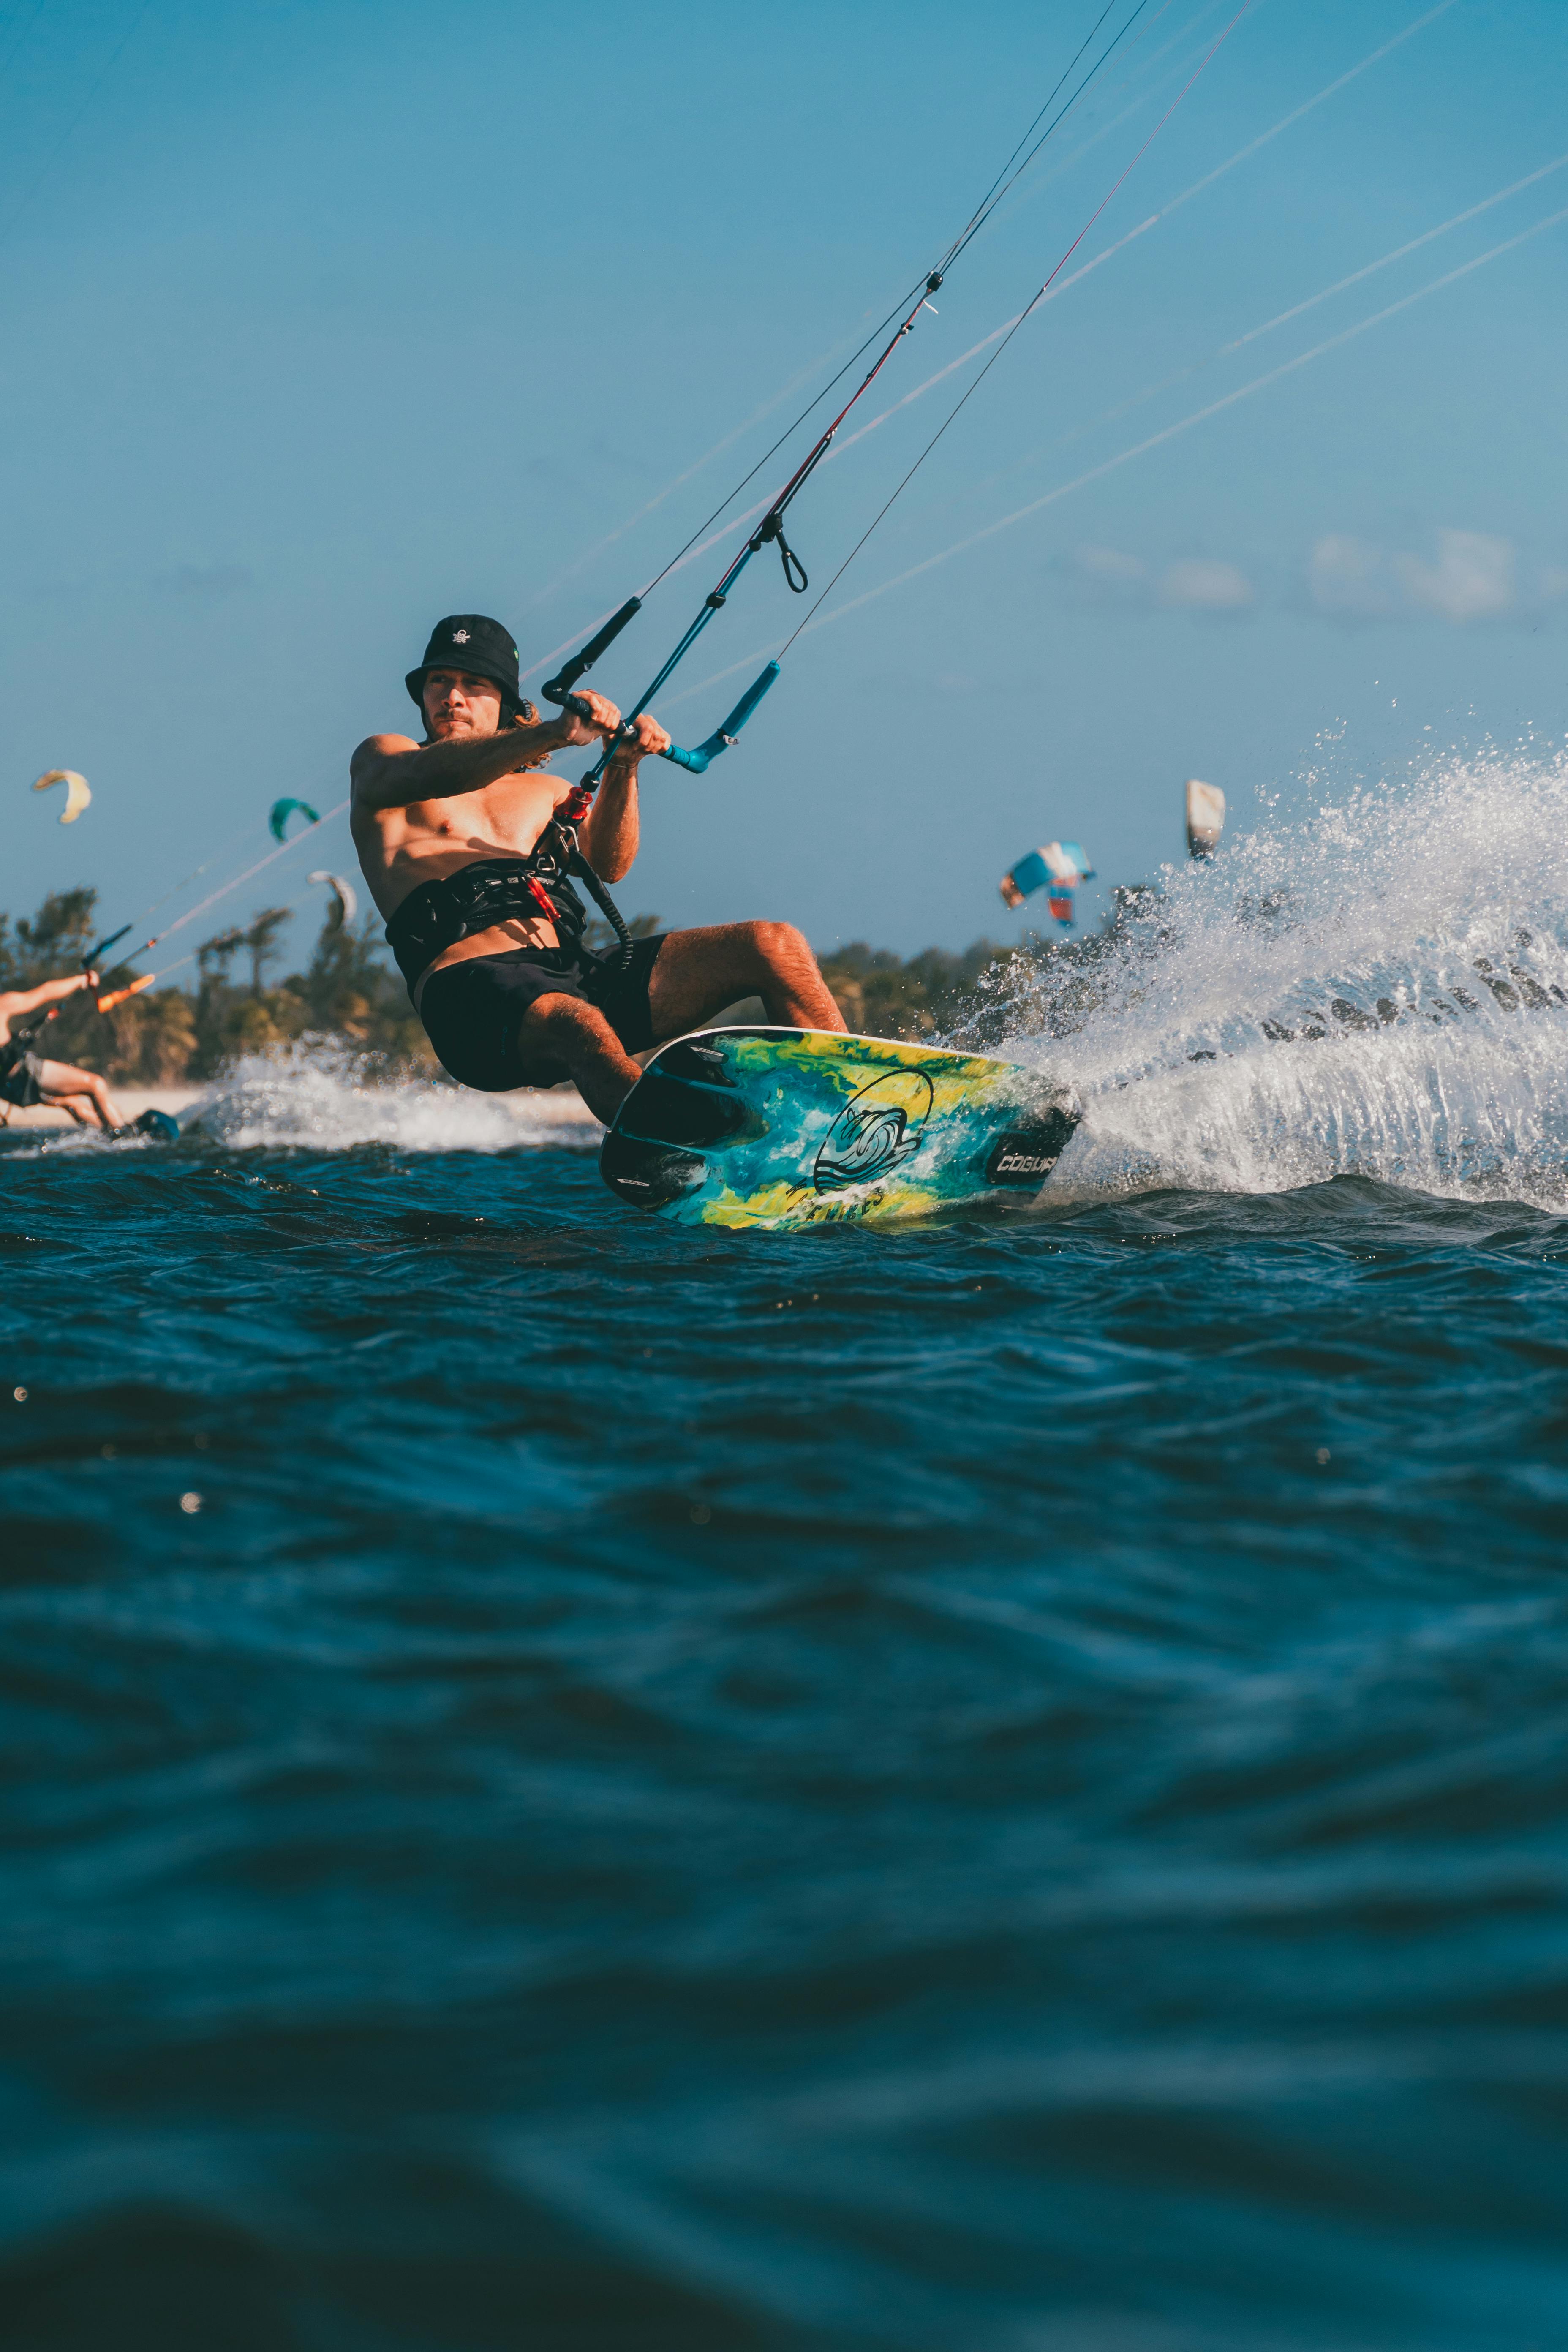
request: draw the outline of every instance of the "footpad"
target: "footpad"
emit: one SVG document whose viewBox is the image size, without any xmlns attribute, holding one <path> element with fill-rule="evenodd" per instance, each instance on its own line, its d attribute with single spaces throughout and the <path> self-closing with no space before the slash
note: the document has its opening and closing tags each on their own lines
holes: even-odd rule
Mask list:
<svg viewBox="0 0 1568 2352">
<path fill-rule="evenodd" d="M 627 1138 L 679 1148 L 711 1149 L 724 1147 L 740 1139 L 759 1139 L 768 1132 L 767 1125 L 732 1087 L 720 1087 L 704 1083 L 691 1083 L 667 1075 L 661 1066 L 647 1073 L 629 1095 L 617 1121 L 617 1131 Z"/>
</svg>

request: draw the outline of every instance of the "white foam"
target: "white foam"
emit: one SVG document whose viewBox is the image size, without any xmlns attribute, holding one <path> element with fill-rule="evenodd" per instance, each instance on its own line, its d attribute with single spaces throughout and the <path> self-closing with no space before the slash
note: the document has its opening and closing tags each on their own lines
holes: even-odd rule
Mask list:
<svg viewBox="0 0 1568 2352">
<path fill-rule="evenodd" d="M 1441 763 L 1399 783 L 1327 798 L 1309 822 L 1261 824 L 1207 865 L 1167 869 L 1163 898 L 1092 967 L 1044 964 L 1016 991 L 1005 1053 L 1048 1066 L 1077 1087 L 1087 1114 L 1048 1190 L 1099 1192 L 1166 1185 L 1258 1193 L 1354 1172 L 1454 1197 L 1516 1198 L 1550 1210 L 1568 1206 L 1568 758 L 1520 756 Z"/>
<path fill-rule="evenodd" d="M 274 1053 L 238 1059 L 181 1119 L 183 1132 L 199 1123 L 198 1132 L 234 1149 L 304 1147 L 331 1152 L 378 1142 L 409 1152 L 496 1152 L 530 1147 L 556 1146 L 583 1150 L 596 1149 L 604 1129 L 571 1089 L 502 1095 L 480 1094 L 449 1083 L 416 1079 L 389 1083 L 371 1076 L 363 1058 L 315 1041 Z"/>
</svg>

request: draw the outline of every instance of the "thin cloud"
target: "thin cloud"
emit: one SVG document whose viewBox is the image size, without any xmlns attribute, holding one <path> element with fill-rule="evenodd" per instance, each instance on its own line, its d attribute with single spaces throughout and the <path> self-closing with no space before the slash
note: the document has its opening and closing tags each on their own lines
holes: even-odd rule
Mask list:
<svg viewBox="0 0 1568 2352">
<path fill-rule="evenodd" d="M 1160 569 L 1129 552 L 1092 542 L 1075 549 L 1063 566 L 1078 601 L 1125 610 L 1162 610 L 1213 616 L 1230 616 L 1250 609 L 1258 601 L 1258 591 L 1248 575 L 1234 563 L 1215 558 L 1183 558 Z"/>
<path fill-rule="evenodd" d="M 1397 600 L 1394 577 L 1384 551 L 1348 534 L 1328 534 L 1320 539 L 1311 550 L 1307 567 L 1308 593 L 1314 609 L 1327 615 L 1350 622 L 1387 617 L 1394 610 Z"/>
<path fill-rule="evenodd" d="M 1234 614 L 1248 609 L 1257 602 L 1257 593 L 1250 579 L 1236 565 L 1222 561 L 1193 559 L 1176 562 L 1168 568 L 1159 583 L 1159 602 L 1167 608 L 1212 614 Z"/>
<path fill-rule="evenodd" d="M 1457 626 L 1531 611 L 1554 596 L 1554 571 L 1542 567 L 1524 584 L 1518 549 L 1510 538 L 1444 527 L 1435 533 L 1436 560 L 1408 551 L 1390 550 L 1346 534 L 1327 534 L 1313 545 L 1307 566 L 1308 594 L 1312 607 L 1324 615 L 1350 624 L 1435 615 Z"/>
<path fill-rule="evenodd" d="M 1148 604 L 1152 601 L 1152 583 L 1149 567 L 1141 558 L 1104 545 L 1089 544 L 1075 549 L 1065 565 L 1073 584 L 1083 600 L 1121 606 Z"/>
<path fill-rule="evenodd" d="M 1509 540 L 1475 532 L 1447 530 L 1439 531 L 1437 562 L 1431 566 L 1408 554 L 1397 558 L 1395 569 L 1409 599 L 1456 624 L 1500 615 L 1511 610 L 1516 603 L 1516 559 L 1513 545 Z"/>
</svg>

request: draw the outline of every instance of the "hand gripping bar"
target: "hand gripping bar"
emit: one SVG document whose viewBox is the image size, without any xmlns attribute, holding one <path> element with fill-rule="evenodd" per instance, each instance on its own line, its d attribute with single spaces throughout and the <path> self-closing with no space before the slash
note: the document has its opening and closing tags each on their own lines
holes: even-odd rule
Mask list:
<svg viewBox="0 0 1568 2352">
<path fill-rule="evenodd" d="M 600 657 L 642 606 L 640 598 L 630 598 L 584 646 L 566 662 L 556 675 L 543 683 L 540 690 L 545 699 L 587 719 L 589 711 L 571 691 L 577 682 Z M 673 743 L 659 756 L 700 774 L 730 746 L 779 675 L 779 663 L 771 661 L 717 730 L 700 745 L 689 751 Z M 629 721 L 620 730 L 622 740 L 631 733 Z"/>
</svg>

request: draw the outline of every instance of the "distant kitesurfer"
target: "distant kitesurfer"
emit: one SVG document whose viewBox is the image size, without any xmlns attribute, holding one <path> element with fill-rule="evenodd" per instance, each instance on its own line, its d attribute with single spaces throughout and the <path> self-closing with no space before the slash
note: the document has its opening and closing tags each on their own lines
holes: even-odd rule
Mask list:
<svg viewBox="0 0 1568 2352">
<path fill-rule="evenodd" d="M 14 1024 L 84 989 L 99 987 L 98 974 L 90 972 L 43 983 L 30 990 L 0 992 L 0 1101 L 24 1108 L 44 1103 L 62 1108 L 79 1125 L 97 1125 L 112 1133 L 125 1125 L 101 1076 L 72 1065 L 41 1057 L 31 1050 L 26 1038 L 14 1035 Z"/>
<path fill-rule="evenodd" d="M 582 945 L 587 910 L 565 875 L 573 872 L 612 915 L 601 886 L 628 874 L 638 848 L 637 764 L 671 740 L 647 713 L 614 749 L 573 856 L 552 822 L 572 786 L 542 765 L 552 752 L 616 737 L 620 713 L 604 696 L 580 690 L 589 719 L 567 710 L 542 722 L 520 693 L 518 648 L 503 625 L 483 615 L 458 614 L 439 622 L 405 687 L 424 715 L 426 740 L 391 732 L 370 736 L 352 756 L 352 828 L 363 871 L 415 1004 L 441 1064 L 459 1083 L 484 1091 L 550 1086 L 570 1077 L 595 1114 L 608 1122 L 640 1074 L 634 1054 L 693 1029 L 735 1001 L 760 994 L 772 1024 L 842 1032 L 845 1025 L 804 935 L 783 921 L 752 921 L 657 934 L 601 957 Z"/>
</svg>

